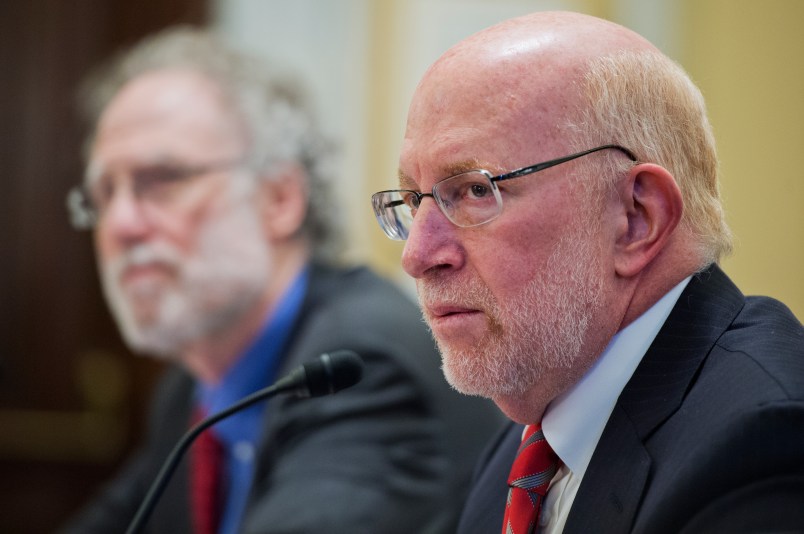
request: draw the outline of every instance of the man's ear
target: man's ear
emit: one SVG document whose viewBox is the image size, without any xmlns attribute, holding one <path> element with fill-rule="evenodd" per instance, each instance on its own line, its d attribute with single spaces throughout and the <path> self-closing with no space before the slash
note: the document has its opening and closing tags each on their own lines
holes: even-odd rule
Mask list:
<svg viewBox="0 0 804 534">
<path fill-rule="evenodd" d="M 683 210 L 683 202 L 681 193 L 675 180 L 668 170 L 656 164 L 646 163 L 634 166 L 620 189 L 620 213 L 623 223 L 618 226 L 615 247 L 615 267 L 617 274 L 623 277 L 631 277 L 638 274 L 663 250 L 680 221 Z"/>
<path fill-rule="evenodd" d="M 274 242 L 286 240 L 297 234 L 303 224 L 307 210 L 307 201 L 308 193 L 305 173 L 298 165 L 289 165 L 279 172 L 272 172 L 270 177 L 258 177 L 258 201 L 263 227 L 267 236 Z"/>
</svg>

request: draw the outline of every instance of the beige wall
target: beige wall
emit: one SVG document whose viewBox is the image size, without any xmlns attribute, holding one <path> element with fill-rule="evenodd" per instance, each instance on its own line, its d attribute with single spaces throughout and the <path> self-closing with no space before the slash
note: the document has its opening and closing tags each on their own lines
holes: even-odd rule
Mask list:
<svg viewBox="0 0 804 534">
<path fill-rule="evenodd" d="M 804 315 L 804 178 L 797 164 L 804 149 L 804 0 L 484 0 L 217 0 L 217 23 L 238 42 L 289 62 L 309 77 L 318 96 L 325 124 L 342 142 L 345 158 L 341 171 L 344 213 L 351 237 L 347 257 L 366 261 L 403 283 L 411 283 L 399 268 L 401 245 L 387 240 L 375 224 L 368 201 L 371 192 L 393 186 L 407 105 L 413 90 L 424 69 L 448 47 L 474 31 L 511 16 L 544 9 L 574 10 L 612 19 L 644 35 L 688 70 L 705 94 L 718 141 L 727 216 L 736 236 L 735 252 L 723 265 L 746 293 L 773 295 L 789 304 L 800 318 Z"/>
<path fill-rule="evenodd" d="M 804 316 L 804 175 L 802 162 L 804 148 L 804 2 L 797 0 L 772 0 L 760 2 L 749 0 L 684 0 L 681 26 L 683 50 L 680 59 L 704 92 L 717 138 L 721 165 L 721 179 L 728 220 L 736 237 L 734 254 L 722 264 L 746 294 L 770 294 L 786 302 L 801 320 Z"/>
<path fill-rule="evenodd" d="M 703 90 L 718 141 L 721 164 L 722 188 L 729 222 L 735 234 L 735 253 L 722 264 L 746 294 L 768 294 L 786 302 L 801 319 L 804 315 L 804 176 L 797 161 L 804 156 L 804 35 L 804 0 L 687 0 L 675 1 L 589 0 L 585 2 L 565 2 L 566 7 L 609 18 L 644 33 L 643 26 L 662 37 L 657 45 L 681 63 Z M 392 185 L 402 128 L 403 114 L 409 95 L 399 93 L 416 83 L 399 77 L 414 75 L 398 66 L 416 32 L 403 25 L 408 3 L 400 0 L 373 2 L 369 18 L 373 23 L 369 68 L 373 73 L 367 90 L 370 122 L 367 129 L 372 148 L 365 166 L 369 176 L 366 194 Z M 369 231 L 365 249 L 368 260 L 386 274 L 399 277 L 398 263 L 401 246 L 388 240 L 378 231 Z M 533 10 L 551 8 L 543 2 L 507 2 L 506 6 Z M 483 1 L 452 2 L 454 8 L 463 3 L 475 7 Z M 365 214 L 365 224 L 374 225 L 370 214 Z"/>
</svg>

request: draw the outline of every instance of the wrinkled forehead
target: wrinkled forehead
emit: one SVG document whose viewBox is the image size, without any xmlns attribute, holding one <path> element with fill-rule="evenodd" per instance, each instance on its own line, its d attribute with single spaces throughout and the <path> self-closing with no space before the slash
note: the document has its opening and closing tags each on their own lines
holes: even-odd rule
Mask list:
<svg viewBox="0 0 804 534">
<path fill-rule="evenodd" d="M 579 85 L 574 67 L 553 61 L 550 57 L 516 50 L 492 55 L 467 49 L 462 53 L 443 58 L 429 70 L 418 87 L 411 102 L 401 160 L 401 174 L 415 176 L 420 170 L 405 168 L 409 166 L 442 167 L 431 172 L 445 176 L 464 161 L 479 161 L 490 171 L 501 171 L 562 155 L 570 144 L 565 125 L 579 110 Z"/>
<path fill-rule="evenodd" d="M 207 78 L 193 71 L 176 69 L 167 69 L 143 74 L 124 85 L 112 99 L 101 115 L 90 149 L 87 176 L 90 179 L 108 168 L 143 164 L 168 163 L 173 160 L 194 162 L 242 151 L 245 144 L 245 134 L 231 107 L 216 84 Z"/>
</svg>

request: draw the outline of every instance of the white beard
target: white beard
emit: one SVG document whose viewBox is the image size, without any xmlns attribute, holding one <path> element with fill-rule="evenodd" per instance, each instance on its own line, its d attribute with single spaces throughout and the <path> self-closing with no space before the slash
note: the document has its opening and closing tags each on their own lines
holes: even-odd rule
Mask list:
<svg viewBox="0 0 804 534">
<path fill-rule="evenodd" d="M 552 251 L 545 270 L 525 287 L 515 299 L 499 302 L 484 283 L 476 277 L 467 280 L 423 279 L 416 281 L 420 302 L 452 303 L 458 306 L 483 310 L 488 318 L 488 329 L 481 339 L 468 348 L 451 346 L 446 340 L 435 338 L 442 356 L 443 370 L 447 381 L 459 392 L 491 398 L 523 394 L 539 382 L 547 370 L 570 367 L 579 359 L 591 320 L 600 307 L 602 283 L 599 265 L 588 237 L 575 235 L 564 237 Z"/>
<path fill-rule="evenodd" d="M 272 262 L 271 252 L 260 231 L 257 209 L 246 201 L 238 205 L 228 204 L 226 213 L 212 219 L 200 230 L 195 254 L 183 258 L 178 248 L 164 241 L 135 245 L 122 256 L 100 266 L 105 295 L 125 340 L 132 350 L 157 356 L 175 358 L 188 344 L 221 331 L 239 319 L 264 293 L 270 279 Z M 163 264 L 177 274 L 170 283 L 157 282 L 126 288 L 120 285 L 121 275 L 128 266 L 141 265 L 155 262 Z M 150 310 L 143 314 L 143 306 Z"/>
</svg>

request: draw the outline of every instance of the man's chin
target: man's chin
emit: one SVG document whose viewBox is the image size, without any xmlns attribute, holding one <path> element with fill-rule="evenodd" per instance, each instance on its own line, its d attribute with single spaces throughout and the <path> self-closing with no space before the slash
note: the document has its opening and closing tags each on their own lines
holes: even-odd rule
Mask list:
<svg viewBox="0 0 804 534">
<path fill-rule="evenodd" d="M 135 353 L 141 356 L 154 357 L 161 360 L 173 360 L 177 358 L 180 352 L 175 342 L 168 340 L 163 336 L 151 331 L 125 329 L 124 336 L 127 346 Z"/>
<path fill-rule="evenodd" d="M 147 306 L 130 306 L 126 312 L 129 331 L 130 330 L 138 333 L 147 332 L 158 329 L 157 320 L 158 322 L 157 308 L 151 304 Z"/>
<path fill-rule="evenodd" d="M 151 303 L 145 306 L 130 305 L 123 309 L 117 308 L 115 316 L 122 335 L 128 347 L 134 352 L 140 355 L 161 357 L 162 359 L 178 353 L 175 340 L 175 329 L 168 330 L 165 326 L 159 324 L 158 308 Z"/>
<path fill-rule="evenodd" d="M 481 370 L 466 364 L 466 360 L 460 360 L 467 357 L 465 353 L 458 355 L 451 353 L 444 353 L 442 350 L 442 370 L 446 380 L 453 389 L 463 394 L 491 398 L 493 392 L 496 388 L 490 383 L 486 374 Z"/>
<path fill-rule="evenodd" d="M 171 300 L 172 293 L 166 290 L 163 284 L 126 284 L 117 288 L 112 293 L 113 297 L 110 305 L 117 315 L 123 315 L 136 329 L 147 329 L 155 327 L 161 312 L 165 307 L 167 301 Z"/>
<path fill-rule="evenodd" d="M 505 362 L 506 358 L 499 350 L 483 351 L 478 345 L 459 351 L 445 351 L 443 346 L 439 345 L 442 357 L 442 370 L 447 381 L 456 391 L 467 395 L 478 396 L 492 399 L 522 394 L 539 376 L 535 369 L 518 366 L 511 366 L 511 361 Z"/>
</svg>

